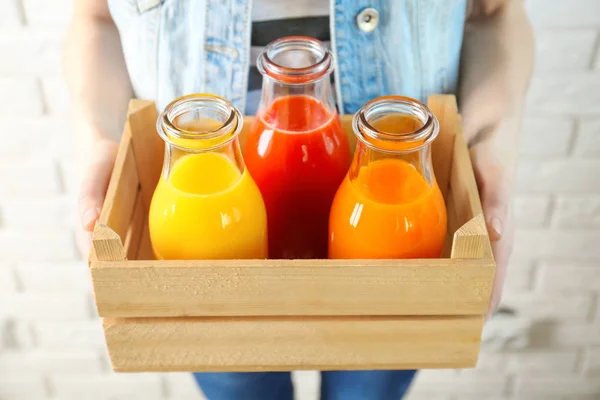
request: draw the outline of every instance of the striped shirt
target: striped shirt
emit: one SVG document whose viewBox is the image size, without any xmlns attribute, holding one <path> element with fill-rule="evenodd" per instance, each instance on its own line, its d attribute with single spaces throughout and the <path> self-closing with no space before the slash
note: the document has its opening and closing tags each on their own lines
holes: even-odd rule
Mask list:
<svg viewBox="0 0 600 400">
<path fill-rule="evenodd" d="M 329 1 L 325 0 L 254 0 L 252 14 L 251 53 L 248 87 L 248 92 L 260 91 L 262 84 L 262 77 L 256 66 L 257 57 L 267 44 L 279 38 L 287 36 L 307 36 L 315 38 L 323 42 L 328 46 L 330 41 L 329 14 Z"/>
</svg>

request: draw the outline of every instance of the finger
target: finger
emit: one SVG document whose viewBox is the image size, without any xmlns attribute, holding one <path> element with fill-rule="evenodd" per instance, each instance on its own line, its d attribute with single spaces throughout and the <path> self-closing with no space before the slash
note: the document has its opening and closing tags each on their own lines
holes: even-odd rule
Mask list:
<svg viewBox="0 0 600 400">
<path fill-rule="evenodd" d="M 76 241 L 77 247 L 81 256 L 84 260 L 88 260 L 91 252 L 92 233 L 85 230 L 81 226 L 76 228 Z"/>
<path fill-rule="evenodd" d="M 505 230 L 510 208 L 510 196 L 511 188 L 506 175 L 500 162 L 485 151 L 483 147 L 476 146 L 471 149 L 473 165 L 477 182 L 479 188 L 483 210 L 489 234 L 492 241 L 499 241 Z"/>
<path fill-rule="evenodd" d="M 514 229 L 512 220 L 509 216 L 505 232 L 501 239 L 492 243 L 492 249 L 496 266 L 493 286 L 487 317 L 488 319 L 498 307 L 501 301 L 504 284 L 507 273 L 510 256 L 512 252 Z"/>
<path fill-rule="evenodd" d="M 83 177 L 79 200 L 79 213 L 82 228 L 87 231 L 93 230 L 94 225 L 99 217 L 110 178 L 116 155 L 116 144 L 105 142 L 99 142 L 96 147 Z"/>
</svg>

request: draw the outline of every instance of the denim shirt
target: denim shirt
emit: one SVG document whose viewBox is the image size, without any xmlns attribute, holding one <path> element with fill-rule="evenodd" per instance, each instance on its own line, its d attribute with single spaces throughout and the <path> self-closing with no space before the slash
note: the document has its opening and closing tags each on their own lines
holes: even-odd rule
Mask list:
<svg viewBox="0 0 600 400">
<path fill-rule="evenodd" d="M 330 17 L 332 48 L 335 61 L 335 79 L 338 107 L 341 113 L 354 113 L 371 98 L 384 95 L 404 95 L 424 101 L 432 93 L 455 93 L 458 81 L 460 56 L 467 4 L 467 0 L 330 0 Z M 155 100 L 160 110 L 176 97 L 195 92 L 213 93 L 229 99 L 241 110 L 246 110 L 247 84 L 250 52 L 251 0 L 109 0 L 111 13 L 119 30 L 128 71 L 137 97 Z M 361 28 L 356 17 L 368 7 L 379 11 L 379 22 L 371 32 Z"/>
</svg>

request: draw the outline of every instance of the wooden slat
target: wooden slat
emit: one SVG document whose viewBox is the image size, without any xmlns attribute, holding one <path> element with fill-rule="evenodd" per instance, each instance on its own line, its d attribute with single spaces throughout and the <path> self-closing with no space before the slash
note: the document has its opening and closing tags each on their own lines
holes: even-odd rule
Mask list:
<svg viewBox="0 0 600 400">
<path fill-rule="evenodd" d="M 321 370 L 454 368 L 474 367 L 477 358 L 483 317 L 336 317 L 240 318 L 104 319 L 104 327 L 113 369 L 121 372 L 158 371 L 282 371 L 314 369 Z"/>
<path fill-rule="evenodd" d="M 487 308 L 488 293 L 493 274 L 490 261 L 437 259 L 433 260 L 265 260 L 183 261 L 92 262 L 91 269 L 99 315 L 106 317 L 197 316 L 324 315 L 458 315 L 483 314 Z"/>
<path fill-rule="evenodd" d="M 158 116 L 154 102 L 138 100 L 131 100 L 129 107 L 128 123 L 131 127 L 132 143 L 143 201 L 146 213 L 148 212 L 153 193 L 159 179 L 162 168 L 162 162 L 164 155 L 164 143 L 156 131 L 156 124 Z"/>
<path fill-rule="evenodd" d="M 451 259 L 481 259 L 486 258 L 491 259 L 491 249 L 483 214 L 479 214 L 461 227 L 455 232 L 451 255 Z"/>
<path fill-rule="evenodd" d="M 144 223 L 142 233 L 140 240 L 139 247 L 136 259 L 139 260 L 154 260 L 154 256 L 150 238 L 148 222 L 147 219 Z"/>
<path fill-rule="evenodd" d="M 481 203 L 468 148 L 462 133 L 460 133 L 455 136 L 455 141 L 451 172 L 450 175 L 450 183 L 454 200 L 455 210 L 460 221 L 464 224 L 482 213 Z"/>
<path fill-rule="evenodd" d="M 137 258 L 140 243 L 146 216 L 144 209 L 143 200 L 139 189 L 138 192 L 131 220 L 124 242 L 123 246 L 128 259 L 132 260 Z"/>
<path fill-rule="evenodd" d="M 126 255 L 120 236 L 113 230 L 109 227 L 103 224 L 97 223 L 94 230 L 92 242 L 93 254 L 90 258 L 96 258 L 103 261 L 120 261 L 126 259 Z"/>
<path fill-rule="evenodd" d="M 132 216 L 138 189 L 139 182 L 135 164 L 135 160 L 132 149 L 131 138 L 131 131 L 128 123 L 126 124 L 120 144 L 102 210 L 97 224 L 103 225 L 108 227 L 118 234 L 121 238 L 125 238 Z"/>
<path fill-rule="evenodd" d="M 434 95 L 429 97 L 428 102 L 428 106 L 437 118 L 440 124 L 440 132 L 437 138 L 432 145 L 432 160 L 437 181 L 443 196 L 446 200 L 449 187 L 449 178 L 452 165 L 452 155 L 454 150 L 455 140 L 455 136 L 462 131 L 460 119 L 457 108 L 456 100 L 453 95 Z"/>
</svg>

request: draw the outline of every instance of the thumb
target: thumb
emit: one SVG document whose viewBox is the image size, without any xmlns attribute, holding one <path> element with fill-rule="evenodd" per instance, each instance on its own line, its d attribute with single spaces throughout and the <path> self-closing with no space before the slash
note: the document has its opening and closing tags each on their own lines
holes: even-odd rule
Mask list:
<svg viewBox="0 0 600 400">
<path fill-rule="evenodd" d="M 109 140 L 101 140 L 96 142 L 82 180 L 78 204 L 80 221 L 82 228 L 86 231 L 92 231 L 96 222 L 99 218 L 104 199 L 112 171 L 117 151 L 117 143 Z"/>
</svg>

